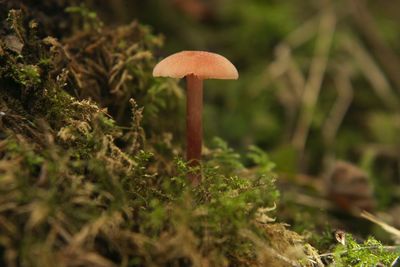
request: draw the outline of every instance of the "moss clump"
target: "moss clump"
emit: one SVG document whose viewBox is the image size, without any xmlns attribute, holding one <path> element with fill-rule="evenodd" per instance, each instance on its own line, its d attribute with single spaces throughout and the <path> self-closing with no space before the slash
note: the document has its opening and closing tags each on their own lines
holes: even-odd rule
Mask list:
<svg viewBox="0 0 400 267">
<path fill-rule="evenodd" d="M 391 266 L 391 264 L 398 255 L 399 251 L 388 250 L 378 241 L 372 237 L 370 237 L 365 241 L 361 244 L 357 243 L 351 235 L 346 235 L 346 245 L 339 244 L 335 249 L 334 254 L 334 259 L 335 265 L 340 266 L 380 266 L 378 265 L 387 266 Z"/>
<path fill-rule="evenodd" d="M 274 221 L 271 217 L 278 194 L 274 185 L 273 164 L 264 152 L 252 147 L 246 157 L 252 168 L 246 168 L 241 158 L 220 139 L 209 149 L 202 167 L 204 179 L 201 185 L 195 188 L 188 185 L 186 177 L 192 171 L 180 157 L 181 134 L 171 126 L 179 121 L 181 90 L 174 82 L 152 79 L 151 72 L 154 62 L 152 50 L 160 44 L 158 38 L 137 22 L 111 30 L 95 23 L 96 30 L 79 31 L 61 41 L 51 37 L 39 38 L 37 32 L 40 22 L 28 22 L 21 10 L 9 10 L 8 19 L 4 18 L 0 47 L 0 99 L 1 105 L 0 140 L 0 265 L 11 266 L 59 266 L 261 266 L 283 266 L 298 264 L 301 258 L 306 266 L 312 250 L 300 237 Z"/>
</svg>

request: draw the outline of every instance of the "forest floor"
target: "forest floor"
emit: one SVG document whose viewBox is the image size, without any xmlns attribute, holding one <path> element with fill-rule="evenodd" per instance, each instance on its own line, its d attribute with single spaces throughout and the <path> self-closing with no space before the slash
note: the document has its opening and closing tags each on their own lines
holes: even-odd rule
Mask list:
<svg viewBox="0 0 400 267">
<path fill-rule="evenodd" d="M 337 210 L 324 196 L 320 186 L 304 175 L 294 181 L 276 170 L 275 165 L 265 151 L 251 145 L 245 154 L 236 153 L 224 140 L 217 138 L 206 149 L 201 167 L 190 167 L 183 158 L 183 131 L 175 124 L 184 122 L 184 92 L 175 80 L 152 78 L 152 70 L 156 62 L 155 54 L 162 48 L 163 40 L 137 21 L 124 26 L 106 27 L 95 12 L 82 6 L 68 6 L 62 1 L 51 0 L 37 4 L 21 1 L 0 1 L 0 262 L 0 266 L 97 266 L 368 266 L 390 266 L 400 253 L 394 242 L 384 246 L 373 237 L 359 239 L 357 228 L 379 226 L 395 241 L 400 239 L 400 232 L 368 212 L 354 214 L 353 210 L 335 216 Z M 193 187 L 187 180 L 189 173 L 202 172 L 203 180 L 199 186 Z M 357 224 L 355 235 L 340 228 L 347 220 Z"/>
</svg>

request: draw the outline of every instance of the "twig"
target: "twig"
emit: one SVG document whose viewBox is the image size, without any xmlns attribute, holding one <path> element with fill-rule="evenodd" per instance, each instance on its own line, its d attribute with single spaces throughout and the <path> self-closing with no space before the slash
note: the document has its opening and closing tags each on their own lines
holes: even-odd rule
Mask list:
<svg viewBox="0 0 400 267">
<path fill-rule="evenodd" d="M 285 43 L 281 43 L 276 47 L 275 51 L 276 61 L 270 64 L 267 69 L 267 75 L 264 76 L 272 80 L 276 80 L 282 77 L 287 78 L 291 85 L 286 87 L 293 90 L 289 93 L 296 99 L 300 99 L 305 85 L 305 79 L 296 61 L 293 57 L 291 53 L 291 48 Z"/>
<path fill-rule="evenodd" d="M 378 225 L 387 232 L 391 234 L 395 237 L 396 240 L 400 240 L 400 230 L 394 227 L 389 225 L 381 220 L 375 216 L 365 211 L 363 211 L 362 213 L 361 211 L 360 217 L 361 217 L 370 221 Z"/>
<path fill-rule="evenodd" d="M 302 108 L 294 136 L 292 141 L 295 147 L 302 153 L 304 149 L 310 126 L 319 94 L 327 65 L 328 62 L 329 52 L 331 45 L 335 28 L 336 19 L 331 7 L 328 7 L 324 12 L 321 18 L 317 42 L 316 44 L 315 55 L 311 64 L 309 75 L 307 82 L 304 89 Z"/>
<path fill-rule="evenodd" d="M 328 210 L 334 210 L 334 206 L 328 201 L 324 199 L 319 197 L 315 197 L 304 194 L 294 191 L 289 191 L 292 196 L 290 200 L 297 204 L 317 209 Z"/>
<path fill-rule="evenodd" d="M 296 65 L 295 61 L 292 57 L 290 47 L 285 43 L 280 43 L 275 50 L 275 61 L 268 65 L 264 75 L 263 74 L 261 84 L 267 85 L 269 81 L 274 81 L 276 86 L 280 89 L 277 90 L 277 96 L 285 111 L 286 119 L 286 129 L 284 132 L 288 134 L 288 138 L 290 138 L 293 126 L 295 121 L 302 89 L 304 86 L 304 78 Z"/>
<path fill-rule="evenodd" d="M 385 76 L 377 65 L 372 57 L 368 53 L 364 47 L 362 46 L 360 42 L 349 36 L 345 36 L 342 40 L 342 44 L 344 48 L 349 54 L 353 56 L 358 66 L 363 73 L 365 77 L 370 83 L 375 92 L 380 99 L 390 108 L 395 109 L 398 107 L 398 102 L 397 97 L 391 89 L 391 87 Z"/>
<path fill-rule="evenodd" d="M 379 32 L 379 30 L 373 18 L 369 12 L 367 8 L 364 0 L 350 0 L 352 1 L 347 1 L 349 4 L 353 14 L 356 22 L 362 33 L 371 46 L 374 51 L 375 51 L 375 55 L 386 72 L 390 79 L 394 84 L 400 93 L 400 62 L 398 59 L 398 55 L 394 53 L 392 49 L 385 44 Z"/>
<path fill-rule="evenodd" d="M 315 16 L 305 22 L 293 31 L 285 38 L 284 43 L 288 43 L 291 47 L 295 48 L 300 46 L 308 41 L 314 36 L 318 29 L 317 27 L 319 19 L 320 19 L 319 16 Z"/>
<path fill-rule="evenodd" d="M 327 146 L 331 146 L 335 139 L 336 134 L 351 103 L 353 98 L 353 90 L 350 79 L 348 70 L 341 68 L 338 69 L 338 74 L 335 79 L 335 83 L 338 95 L 337 99 L 328 116 L 322 128 L 322 133 L 325 142 Z"/>
<path fill-rule="evenodd" d="M 292 87 L 296 97 L 296 99 L 300 99 L 303 93 L 306 81 L 304 76 L 300 69 L 299 65 L 297 63 L 293 57 L 291 57 L 290 63 L 288 68 L 288 72 L 287 74 Z"/>
</svg>

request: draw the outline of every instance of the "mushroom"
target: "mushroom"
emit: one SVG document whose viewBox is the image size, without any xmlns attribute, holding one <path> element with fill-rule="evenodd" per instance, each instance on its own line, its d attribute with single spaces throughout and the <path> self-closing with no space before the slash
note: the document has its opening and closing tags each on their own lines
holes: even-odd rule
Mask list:
<svg viewBox="0 0 400 267">
<path fill-rule="evenodd" d="M 200 165 L 202 144 L 202 120 L 203 98 L 203 79 L 238 79 L 238 72 L 234 65 L 223 56 L 213 53 L 202 51 L 183 51 L 169 56 L 158 63 L 153 70 L 153 77 L 166 77 L 181 78 L 186 77 L 187 82 L 186 129 L 187 149 L 186 156 L 190 166 L 196 166 Z M 194 174 L 189 177 L 193 185 L 196 185 L 200 182 L 201 174 Z"/>
</svg>

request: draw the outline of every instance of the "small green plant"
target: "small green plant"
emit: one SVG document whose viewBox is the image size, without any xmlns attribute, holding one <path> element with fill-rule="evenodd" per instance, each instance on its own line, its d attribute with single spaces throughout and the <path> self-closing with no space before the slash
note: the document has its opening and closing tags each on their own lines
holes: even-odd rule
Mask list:
<svg viewBox="0 0 400 267">
<path fill-rule="evenodd" d="M 84 30 L 88 30 L 93 29 L 98 30 L 103 26 L 103 22 L 99 19 L 96 12 L 88 8 L 85 4 L 82 4 L 78 6 L 71 6 L 66 8 L 65 10 L 67 13 L 76 14 L 80 16 L 82 20 L 83 24 L 83 28 Z"/>
<path fill-rule="evenodd" d="M 334 260 L 335 266 L 341 266 L 345 267 L 350 266 L 354 267 L 371 266 L 377 266 L 378 264 L 382 264 L 385 266 L 390 266 L 394 259 L 398 256 L 400 252 L 398 251 L 389 250 L 386 248 L 378 241 L 372 237 L 369 237 L 367 240 L 360 244 L 356 242 L 350 234 L 346 234 L 346 241 L 345 245 L 340 244 L 335 248 L 334 253 Z"/>
<path fill-rule="evenodd" d="M 21 83 L 24 86 L 31 87 L 39 84 L 41 80 L 40 81 L 40 76 L 39 69 L 37 66 L 33 65 L 23 65 L 21 66 L 17 66 L 16 72 L 17 76 L 17 81 Z"/>
</svg>

